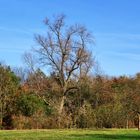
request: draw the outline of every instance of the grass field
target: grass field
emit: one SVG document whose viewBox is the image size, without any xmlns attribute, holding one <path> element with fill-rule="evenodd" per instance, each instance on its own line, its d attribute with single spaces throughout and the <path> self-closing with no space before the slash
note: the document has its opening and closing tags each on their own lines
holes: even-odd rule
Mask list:
<svg viewBox="0 0 140 140">
<path fill-rule="evenodd" d="M 25 130 L 21 131 L 21 130 L 4 131 L 0 131 L 0 140 L 140 140 L 140 132 L 136 130 L 132 129 L 128 130 L 120 129 L 107 129 L 105 130 Z"/>
</svg>

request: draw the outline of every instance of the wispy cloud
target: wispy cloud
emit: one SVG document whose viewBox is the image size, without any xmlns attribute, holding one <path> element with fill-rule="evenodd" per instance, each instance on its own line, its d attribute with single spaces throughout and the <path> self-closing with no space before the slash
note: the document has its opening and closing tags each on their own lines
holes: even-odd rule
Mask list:
<svg viewBox="0 0 140 140">
<path fill-rule="evenodd" d="M 97 38 L 95 39 L 98 41 L 97 44 L 97 50 L 105 55 L 107 55 L 108 52 L 108 56 L 109 55 L 113 54 L 111 55 L 119 56 L 125 58 L 132 59 L 132 58 L 136 60 L 140 60 L 140 34 L 136 34 L 124 33 L 121 34 L 117 33 L 99 33 L 95 34 Z M 118 58 L 119 60 L 119 57 Z"/>
<path fill-rule="evenodd" d="M 27 50 L 29 50 L 34 44 L 35 46 L 34 40 L 33 42 L 33 37 L 35 33 L 41 33 L 39 34 L 43 33 L 43 30 L 41 29 L 29 29 L 17 28 L 19 27 L 15 28 L 10 28 L 5 26 L 4 28 L 4 26 L 0 26 L 0 51 L 1 55 L 3 53 L 9 52 L 7 53 L 22 53 Z"/>
<path fill-rule="evenodd" d="M 8 48 L 1 48 L 0 46 L 0 54 L 3 53 L 21 53 L 25 51 L 25 49 L 23 48 L 19 48 L 21 49 L 17 48 L 10 48 L 12 49 Z"/>
<path fill-rule="evenodd" d="M 120 38 L 125 39 L 136 40 L 140 40 L 140 34 L 128 33 L 95 33 L 95 35 L 102 37 L 111 38 L 109 37 L 114 38 Z"/>
<path fill-rule="evenodd" d="M 34 35 L 36 33 L 44 33 L 44 30 L 40 29 L 28 29 L 24 28 L 26 29 L 20 28 L 14 28 L 16 27 L 12 28 L 1 26 L 0 26 L 0 31 L 11 32 L 23 34 L 28 35 Z"/>
<path fill-rule="evenodd" d="M 24 29 L 16 28 L 11 28 L 0 26 L 0 30 L 2 31 L 11 32 L 20 33 L 30 35 L 32 34 L 32 32 L 28 30 Z"/>
<path fill-rule="evenodd" d="M 109 57 L 113 58 L 114 57 L 118 59 L 121 59 L 122 61 L 125 60 L 123 61 L 129 60 L 136 61 L 140 61 L 140 52 L 138 55 L 138 53 L 124 52 L 120 52 L 106 51 L 108 52 L 104 52 L 103 54 Z"/>
</svg>

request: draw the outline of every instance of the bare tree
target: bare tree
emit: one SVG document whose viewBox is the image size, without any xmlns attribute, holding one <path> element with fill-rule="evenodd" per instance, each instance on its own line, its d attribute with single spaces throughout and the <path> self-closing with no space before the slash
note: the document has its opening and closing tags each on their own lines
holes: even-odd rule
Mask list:
<svg viewBox="0 0 140 140">
<path fill-rule="evenodd" d="M 72 79 L 74 79 L 77 81 L 81 78 L 79 77 L 86 75 L 89 71 L 92 66 L 92 55 L 88 48 L 93 46 L 93 37 L 85 27 L 77 24 L 76 25 L 68 26 L 65 23 L 65 17 L 64 15 L 60 15 L 55 17 L 52 21 L 52 22 L 47 18 L 46 17 L 45 24 L 47 27 L 47 32 L 46 36 L 44 35 L 36 35 L 35 38 L 40 47 L 35 49 L 35 51 L 38 55 L 39 61 L 42 64 L 47 67 L 47 66 L 51 68 L 51 70 L 55 71 L 58 77 L 62 91 L 62 95 L 59 110 L 58 108 L 59 115 L 63 112 L 64 104 L 66 98 L 68 94 L 71 90 L 77 89 L 77 86 L 74 86 L 70 84 Z"/>
<path fill-rule="evenodd" d="M 36 94 L 39 98 L 43 100 L 45 104 L 49 105 L 51 104 L 47 101 L 46 100 L 44 96 L 44 94 L 42 94 L 42 91 L 47 88 L 44 88 L 44 84 L 47 80 L 45 74 L 41 70 L 38 65 L 37 66 L 38 61 L 32 53 L 26 53 L 28 52 L 24 53 L 23 58 L 24 63 L 27 65 L 26 72 L 27 76 L 26 76 L 27 78 L 24 84 L 27 86 L 28 84 L 28 88 Z"/>
</svg>

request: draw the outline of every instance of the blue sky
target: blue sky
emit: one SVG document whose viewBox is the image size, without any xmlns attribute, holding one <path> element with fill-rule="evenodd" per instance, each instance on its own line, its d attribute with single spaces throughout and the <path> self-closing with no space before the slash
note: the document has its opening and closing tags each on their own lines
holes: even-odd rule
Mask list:
<svg viewBox="0 0 140 140">
<path fill-rule="evenodd" d="M 31 47 L 35 46 L 34 35 L 36 33 L 41 33 L 45 31 L 45 27 L 43 21 L 46 16 L 50 17 L 55 14 L 64 13 L 67 17 L 66 21 L 68 24 L 79 23 L 84 24 L 93 34 L 95 38 L 95 45 L 93 49 L 93 53 L 98 61 L 102 70 L 106 74 L 114 76 L 123 75 L 133 75 L 138 72 L 140 72 L 140 7 L 140 0 L 68 0 L 17 0 L 0 0 L 0 61 L 5 61 L 6 64 L 13 66 L 19 66 L 23 63 L 21 57 L 24 52 L 30 50 Z"/>
</svg>

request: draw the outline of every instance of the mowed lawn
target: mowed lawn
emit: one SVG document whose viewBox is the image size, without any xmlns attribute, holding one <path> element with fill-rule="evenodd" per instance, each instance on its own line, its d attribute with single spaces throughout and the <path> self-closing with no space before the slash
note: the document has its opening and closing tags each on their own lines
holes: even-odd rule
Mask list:
<svg viewBox="0 0 140 140">
<path fill-rule="evenodd" d="M 120 129 L 115 129 L 97 130 L 75 130 L 72 129 L 68 130 L 21 130 L 16 130 L 6 131 L 4 130 L 0 131 L 0 140 L 140 140 L 140 132 L 137 130 L 132 129 L 128 130 Z"/>
</svg>

